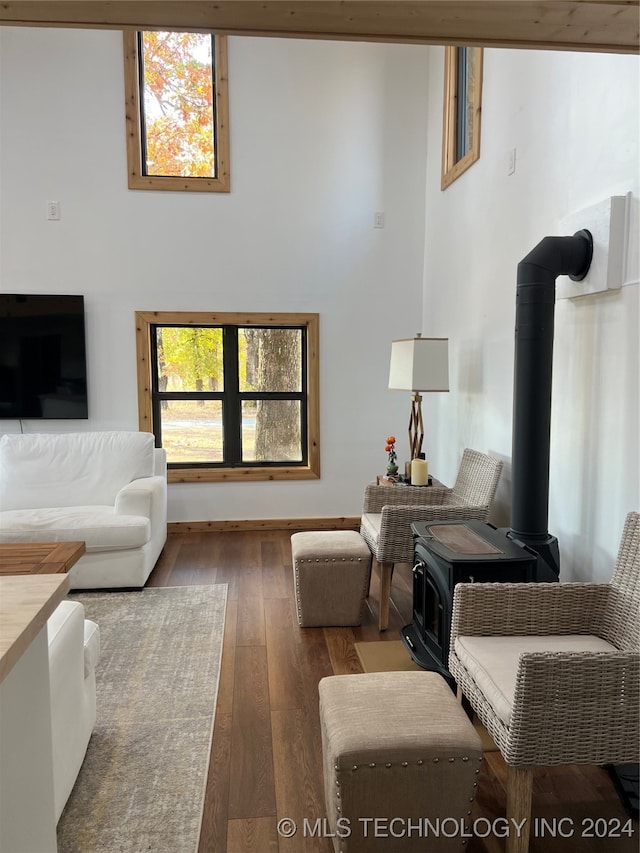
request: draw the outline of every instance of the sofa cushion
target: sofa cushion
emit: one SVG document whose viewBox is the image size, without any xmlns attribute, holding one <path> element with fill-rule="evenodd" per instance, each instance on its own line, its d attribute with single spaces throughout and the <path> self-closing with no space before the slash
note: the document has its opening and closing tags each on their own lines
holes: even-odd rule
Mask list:
<svg viewBox="0 0 640 853">
<path fill-rule="evenodd" d="M 25 509 L 0 512 L 0 542 L 36 542 L 85 541 L 87 552 L 141 547 L 151 538 L 150 519 L 140 516 L 115 514 L 112 506 L 76 507 Z"/>
<path fill-rule="evenodd" d="M 149 433 L 115 431 L 56 434 L 5 434 L 0 439 L 0 510 L 17 510 L 47 507 L 71 507 L 114 504 L 116 495 L 123 486 L 135 479 L 154 475 L 154 437 Z"/>
</svg>

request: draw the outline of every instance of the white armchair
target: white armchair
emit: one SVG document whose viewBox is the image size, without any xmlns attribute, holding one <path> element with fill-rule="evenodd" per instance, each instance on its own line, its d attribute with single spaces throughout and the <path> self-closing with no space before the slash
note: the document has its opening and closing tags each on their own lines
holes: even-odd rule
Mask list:
<svg viewBox="0 0 640 853">
<path fill-rule="evenodd" d="M 138 432 L 89 432 L 85 433 L 4 435 L 0 440 L 0 542 L 86 541 L 86 553 L 70 571 L 71 589 L 143 587 L 166 542 L 167 517 L 166 455 L 164 449 L 154 448 L 154 435 Z"/>
<path fill-rule="evenodd" d="M 95 669 L 100 653 L 100 636 L 97 624 L 84 618 L 84 607 L 78 602 L 66 600 L 60 603 L 47 622 L 51 711 L 55 817 L 58 821 L 73 787 L 84 759 L 96 718 L 96 688 Z"/>
</svg>

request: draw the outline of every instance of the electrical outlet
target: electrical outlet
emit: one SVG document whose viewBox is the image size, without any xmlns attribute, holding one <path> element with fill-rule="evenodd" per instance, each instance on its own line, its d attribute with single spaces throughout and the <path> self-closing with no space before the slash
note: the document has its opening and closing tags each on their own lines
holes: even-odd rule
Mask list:
<svg viewBox="0 0 640 853">
<path fill-rule="evenodd" d="M 374 228 L 385 228 L 385 217 L 384 212 L 379 211 L 374 213 Z"/>
<path fill-rule="evenodd" d="M 47 220 L 54 221 L 60 220 L 60 203 L 57 201 L 46 201 L 46 216 Z"/>
</svg>

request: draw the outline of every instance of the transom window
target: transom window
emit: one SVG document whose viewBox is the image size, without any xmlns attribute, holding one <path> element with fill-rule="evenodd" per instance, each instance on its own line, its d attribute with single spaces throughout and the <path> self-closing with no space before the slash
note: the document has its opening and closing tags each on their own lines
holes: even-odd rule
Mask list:
<svg viewBox="0 0 640 853">
<path fill-rule="evenodd" d="M 157 445 L 166 449 L 170 481 L 257 479 L 300 479 L 319 476 L 318 405 L 318 315 L 291 314 L 267 315 L 137 312 L 140 429 L 155 433 Z"/>
<path fill-rule="evenodd" d="M 445 189 L 475 162 L 480 158 L 480 132 L 483 48 L 455 47 L 445 47 L 445 76 L 442 173 L 441 189 Z"/>
<path fill-rule="evenodd" d="M 194 32 L 124 31 L 128 179 L 129 187 L 135 189 L 229 191 L 228 91 L 227 81 L 226 37 Z"/>
</svg>

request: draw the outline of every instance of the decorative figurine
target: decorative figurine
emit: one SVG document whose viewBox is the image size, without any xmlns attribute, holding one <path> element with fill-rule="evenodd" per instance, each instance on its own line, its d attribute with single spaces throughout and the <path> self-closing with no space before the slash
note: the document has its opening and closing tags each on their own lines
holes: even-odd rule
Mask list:
<svg viewBox="0 0 640 853">
<path fill-rule="evenodd" d="M 396 438 L 392 434 L 391 436 L 387 436 L 385 449 L 388 453 L 387 472 L 387 476 L 391 477 L 395 477 L 398 471 L 397 458 L 397 454 L 395 450 L 395 446 Z"/>
</svg>

